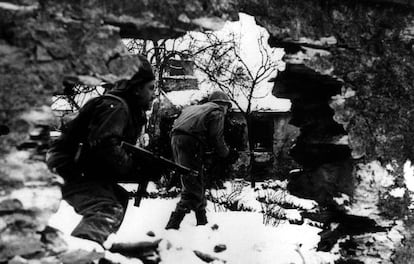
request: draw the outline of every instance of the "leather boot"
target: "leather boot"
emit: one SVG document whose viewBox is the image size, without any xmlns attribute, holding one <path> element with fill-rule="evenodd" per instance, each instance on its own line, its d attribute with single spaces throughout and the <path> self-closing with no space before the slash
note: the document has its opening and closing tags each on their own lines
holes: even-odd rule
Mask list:
<svg viewBox="0 0 414 264">
<path fill-rule="evenodd" d="M 206 225 L 208 222 L 206 215 L 206 211 L 204 210 L 200 210 L 195 212 L 197 222 L 197 226 L 200 225 Z"/>
<path fill-rule="evenodd" d="M 183 219 L 186 213 L 182 211 L 176 211 L 172 212 L 169 220 L 165 228 L 166 229 L 176 229 L 178 230 Z"/>
</svg>

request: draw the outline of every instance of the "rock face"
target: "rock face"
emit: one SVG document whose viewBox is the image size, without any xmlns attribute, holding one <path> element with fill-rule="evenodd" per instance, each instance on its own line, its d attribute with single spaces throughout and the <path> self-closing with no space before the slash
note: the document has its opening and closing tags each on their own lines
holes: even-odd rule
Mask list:
<svg viewBox="0 0 414 264">
<path fill-rule="evenodd" d="M 269 45 L 286 48 L 287 58 L 290 62 L 300 63 L 320 73 L 335 76 L 344 82 L 341 92 L 342 96 L 347 95 L 347 99 L 335 106 L 335 120 L 344 125 L 349 136 L 351 146 L 353 150 L 359 149 L 353 156 L 361 156 L 365 154 L 369 158 L 387 161 L 394 159 L 404 160 L 411 157 L 412 135 L 408 124 L 412 123 L 414 116 L 408 109 L 414 93 L 410 88 L 414 77 L 410 74 L 414 64 L 412 43 L 413 37 L 412 33 L 414 14 L 411 1 L 360 1 L 356 3 L 340 1 L 318 2 L 309 0 L 297 3 L 281 0 L 272 2 L 264 12 L 257 12 L 263 1 L 246 4 L 241 9 L 255 16 L 259 23 L 268 29 L 271 36 Z M 395 148 L 396 144 L 402 147 Z"/>
<path fill-rule="evenodd" d="M 292 193 L 324 203 L 329 203 L 336 194 L 343 193 L 351 195 L 353 190 L 351 153 L 350 148 L 338 139 L 345 137 L 346 133 L 342 126 L 333 120 L 334 112 L 329 106 L 330 97 L 341 92 L 342 82 L 328 75 L 321 74 L 302 64 L 289 63 L 289 58 L 287 63 L 286 70 L 280 73 L 275 80 L 274 94 L 278 97 L 291 99 L 292 105 L 290 124 L 300 128 L 300 135 L 296 140 L 295 146 L 291 149 L 290 154 L 304 169 L 300 172 L 296 172 L 290 181 L 289 188 Z"/>
<path fill-rule="evenodd" d="M 406 159 L 411 159 L 413 131 L 410 127 L 414 117 L 410 109 L 410 103 L 413 97 L 412 85 L 414 77 L 411 73 L 414 65 L 412 40 L 413 10 L 412 1 L 360 1 L 356 2 L 344 1 L 304 1 L 296 2 L 280 0 L 272 2 L 265 11 L 258 9 L 263 2 L 245 3 L 241 9 L 255 16 L 259 23 L 268 29 L 271 36 L 269 42 L 272 46 L 285 48 L 286 53 L 285 60 L 288 64 L 286 72 L 279 75 L 275 83 L 274 94 L 293 99 L 292 118 L 291 122 L 299 126 L 302 133 L 292 154 L 307 170 L 303 175 L 296 175 L 291 185 L 304 196 L 315 197 L 320 201 L 326 202 L 338 191 L 349 195 L 354 199 L 351 208 L 345 208 L 346 212 L 370 218 L 383 227 L 387 226 L 386 208 L 381 208 L 380 204 L 388 203 L 391 196 L 386 194 L 401 181 L 400 171 Z M 373 244 L 360 235 L 357 243 L 359 248 L 362 244 L 370 245 L 372 251 L 392 252 L 393 246 L 399 243 L 398 239 L 383 246 L 379 238 Z M 381 257 L 362 255 L 354 257 L 364 263 L 377 263 Z M 395 164 L 395 170 L 386 170 L 385 166 L 390 163 Z M 385 186 L 382 185 L 389 176 L 394 179 Z M 295 75 L 305 75 L 309 77 L 294 78 Z M 301 79 L 307 82 L 297 86 Z M 340 135 L 347 136 L 338 141 Z M 385 263 L 389 263 L 389 254 Z M 334 138 L 336 143 L 332 145 Z"/>
</svg>

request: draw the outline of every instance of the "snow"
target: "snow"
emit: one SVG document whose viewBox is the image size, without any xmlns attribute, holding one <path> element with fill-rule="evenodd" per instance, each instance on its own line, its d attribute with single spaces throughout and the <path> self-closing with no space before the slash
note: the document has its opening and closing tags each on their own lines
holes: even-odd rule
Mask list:
<svg viewBox="0 0 414 264">
<path fill-rule="evenodd" d="M 188 214 L 184 219 L 179 230 L 164 230 L 165 226 L 171 213 L 175 207 L 178 199 L 143 199 L 140 207 L 134 207 L 131 200 L 126 215 L 118 233 L 113 236 L 114 241 L 130 242 L 162 240 L 159 245 L 159 253 L 163 264 L 178 263 L 205 263 L 195 255 L 194 251 L 205 253 L 217 258 L 213 263 L 261 264 L 270 263 L 274 264 L 283 263 L 308 263 L 333 263 L 339 256 L 326 252 L 317 252 L 316 248 L 320 238 L 317 234 L 322 230 L 306 223 L 299 225 L 291 224 L 287 221 L 282 221 L 277 226 L 263 225 L 263 217 L 260 211 L 260 204 L 256 199 L 258 194 L 252 188 L 243 185 L 240 199 L 245 205 L 249 205 L 259 210 L 255 212 L 241 212 L 237 211 L 215 212 L 213 204 L 209 202 L 207 207 L 209 223 L 205 226 L 196 226 L 196 221 L 193 213 Z M 66 202 L 62 201 L 59 210 L 50 220 L 49 225 L 62 231 L 70 242 L 69 248 L 79 248 L 81 244 L 76 239 L 68 235 L 81 219 Z M 289 194 L 285 195 L 303 207 L 311 208 L 317 203 L 297 198 Z M 286 215 L 293 219 L 301 217 L 297 209 L 285 209 Z M 219 253 L 214 253 L 214 247 L 219 244 L 225 244 L 227 249 Z M 141 263 L 138 261 L 122 260 L 118 263 Z M 147 235 L 148 231 L 155 232 L 155 238 Z M 122 256 L 111 255 L 111 258 L 122 259 Z M 214 230 L 210 227 L 217 224 L 219 229 Z M 132 184 L 126 187 L 131 190 L 135 188 Z M 89 248 L 95 249 L 93 243 Z M 152 183 L 149 188 L 154 190 Z M 283 185 L 283 181 L 277 184 Z"/>
<path fill-rule="evenodd" d="M 342 192 L 340 197 L 334 197 L 333 200 L 339 205 L 345 205 L 350 203 L 351 199 L 349 196 L 343 193 Z"/>
<path fill-rule="evenodd" d="M 270 94 L 267 95 L 267 96 L 259 98 L 253 98 L 252 101 L 251 111 L 274 112 L 286 112 L 290 110 L 291 106 L 290 100 L 278 98 Z M 163 94 L 174 106 L 182 107 L 197 103 L 202 99 L 208 97 L 209 89 L 201 89 L 199 90 L 191 90 L 173 91 Z M 247 99 L 242 96 L 237 98 L 237 102 L 243 110 L 247 108 Z M 237 106 L 233 103 L 232 109 L 238 110 Z"/>
<path fill-rule="evenodd" d="M 414 192 L 414 168 L 410 160 L 406 160 L 408 161 L 404 164 L 404 169 L 403 167 L 404 173 L 405 183 L 408 190 L 412 192 Z"/>
<path fill-rule="evenodd" d="M 181 107 L 187 106 L 199 102 L 203 97 L 207 97 L 207 93 L 200 90 L 184 90 L 180 91 L 172 91 L 164 94 L 164 95 L 173 105 Z"/>
<path fill-rule="evenodd" d="M 291 107 L 291 104 L 290 100 L 286 99 L 278 98 L 270 94 L 262 98 L 252 99 L 252 105 L 251 110 L 254 111 L 262 111 L 267 112 L 265 111 L 274 112 L 285 112 L 289 111 Z M 241 108 L 246 109 L 247 105 L 247 99 L 245 103 L 242 99 L 237 102 L 243 107 Z"/>
<path fill-rule="evenodd" d="M 397 198 L 402 198 L 404 196 L 405 192 L 406 189 L 404 188 L 395 188 L 391 190 L 389 194 L 394 197 Z"/>
<path fill-rule="evenodd" d="M 379 198 L 379 194 L 385 192 L 389 186 L 390 188 L 394 183 L 394 177 L 383 167 L 379 161 L 373 161 L 367 164 L 358 164 L 358 169 L 356 173 L 357 179 L 359 183 L 354 191 L 353 202 L 347 209 L 349 214 L 357 215 L 362 216 L 366 216 L 372 218 L 376 220 L 380 220 L 378 205 Z"/>
</svg>

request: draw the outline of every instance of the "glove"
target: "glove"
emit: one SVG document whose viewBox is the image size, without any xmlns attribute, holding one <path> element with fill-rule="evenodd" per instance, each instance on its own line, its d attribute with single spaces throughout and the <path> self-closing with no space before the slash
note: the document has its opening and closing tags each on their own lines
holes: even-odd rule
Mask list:
<svg viewBox="0 0 414 264">
<path fill-rule="evenodd" d="M 237 161 L 238 157 L 239 159 L 239 154 L 237 150 L 238 149 L 232 148 L 234 149 L 230 149 L 229 153 L 226 159 L 227 161 L 227 163 L 232 164 Z"/>
</svg>

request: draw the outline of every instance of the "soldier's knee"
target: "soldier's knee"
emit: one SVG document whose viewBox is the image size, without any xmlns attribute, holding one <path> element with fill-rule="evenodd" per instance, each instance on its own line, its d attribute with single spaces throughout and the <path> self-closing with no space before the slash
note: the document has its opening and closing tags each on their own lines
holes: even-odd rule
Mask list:
<svg viewBox="0 0 414 264">
<path fill-rule="evenodd" d="M 127 209 L 123 206 L 121 205 L 116 205 L 113 207 L 113 211 L 114 219 L 116 220 L 116 224 L 118 227 L 121 223 L 124 217 L 126 210 Z"/>
<path fill-rule="evenodd" d="M 126 208 L 120 204 L 110 204 L 101 207 L 98 213 L 103 221 L 107 222 L 113 229 L 117 229 L 121 224 L 123 220 L 126 210 Z"/>
</svg>

